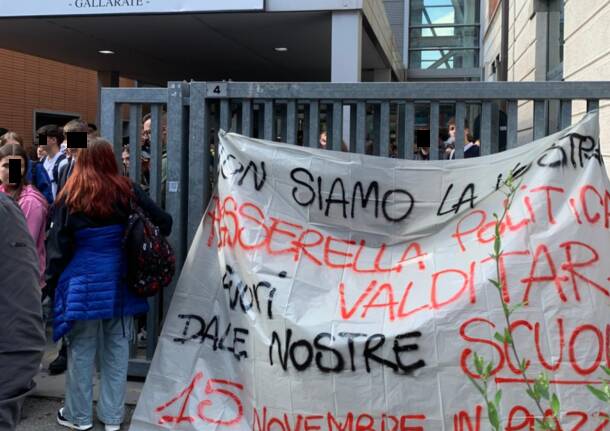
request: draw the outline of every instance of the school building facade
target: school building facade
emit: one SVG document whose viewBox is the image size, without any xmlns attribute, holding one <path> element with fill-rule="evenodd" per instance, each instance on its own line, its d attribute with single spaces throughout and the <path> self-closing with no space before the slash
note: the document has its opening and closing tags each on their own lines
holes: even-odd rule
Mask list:
<svg viewBox="0 0 610 431">
<path fill-rule="evenodd" d="M 488 0 L 482 3 L 482 78 L 486 81 L 506 80 L 511 81 L 606 81 L 610 79 L 610 3 L 605 0 L 512 0 L 505 2 L 498 0 Z M 610 159 L 610 103 L 606 101 L 600 103 L 600 137 L 603 156 L 607 166 Z M 519 103 L 519 142 L 524 143 L 532 139 L 533 102 Z M 549 113 L 548 132 L 558 131 L 559 102 L 550 102 L 547 107 Z M 587 108 L 584 102 L 576 102 L 572 108 L 573 118 L 580 118 Z M 506 41 L 503 48 L 503 29 Z M 502 57 L 507 58 L 506 62 L 502 65 Z"/>
</svg>

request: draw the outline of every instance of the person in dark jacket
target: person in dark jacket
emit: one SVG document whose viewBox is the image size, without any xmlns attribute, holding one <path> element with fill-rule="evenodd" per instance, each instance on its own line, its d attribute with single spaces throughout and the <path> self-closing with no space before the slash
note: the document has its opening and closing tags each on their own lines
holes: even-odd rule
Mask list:
<svg viewBox="0 0 610 431">
<path fill-rule="evenodd" d="M 47 264 L 46 279 L 48 287 L 55 288 L 53 335 L 55 341 L 64 336 L 67 342 L 68 364 L 66 379 L 65 406 L 58 411 L 57 420 L 59 424 L 74 429 L 84 430 L 92 428 L 93 373 L 99 334 L 104 338 L 100 354 L 101 370 L 100 393 L 96 416 L 105 424 L 107 431 L 118 430 L 123 419 L 125 393 L 130 341 L 133 337 L 133 316 L 146 313 L 148 306 L 146 299 L 135 296 L 128 288 L 125 281 L 126 263 L 122 242 L 126 222 L 130 212 L 130 200 L 134 199 L 165 236 L 171 232 L 172 217 L 157 207 L 139 187 L 120 174 L 111 144 L 99 137 L 89 141 L 86 148 L 78 149 L 73 172 L 57 197 L 52 224 L 47 242 Z"/>
<path fill-rule="evenodd" d="M 2 322 L 0 332 L 0 431 L 14 430 L 19 420 L 22 406 L 26 396 L 35 388 L 33 378 L 38 371 L 43 354 L 45 343 L 41 305 L 40 274 L 35 243 L 30 234 L 23 214 L 16 202 L 5 194 L 0 193 L 0 265 L 0 321 Z"/>
<path fill-rule="evenodd" d="M 65 139 L 62 145 L 67 146 L 65 151 L 68 162 L 59 169 L 58 182 L 58 194 L 66 183 L 74 168 L 76 149 L 71 147 L 68 137 L 70 133 L 83 133 L 88 134 L 88 138 L 92 138 L 94 136 L 89 133 L 89 124 L 82 120 L 78 119 L 73 119 L 64 125 L 63 130 Z"/>
<path fill-rule="evenodd" d="M 72 173 L 75 165 L 76 149 L 70 147 L 67 137 L 69 133 L 74 132 L 88 133 L 89 129 L 88 124 L 82 120 L 74 119 L 67 123 L 63 129 L 65 141 L 61 144 L 67 146 L 65 151 L 68 162 L 60 167 L 57 183 L 57 189 L 59 193 L 64 186 Z M 67 367 L 67 352 L 66 343 L 62 341 L 57 357 L 52 361 L 50 363 L 48 368 L 49 374 L 54 375 L 64 373 Z"/>
</svg>

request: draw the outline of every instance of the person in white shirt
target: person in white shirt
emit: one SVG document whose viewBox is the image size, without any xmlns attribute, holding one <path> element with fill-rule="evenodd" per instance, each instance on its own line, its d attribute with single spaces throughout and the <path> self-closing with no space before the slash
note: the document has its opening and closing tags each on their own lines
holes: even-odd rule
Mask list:
<svg viewBox="0 0 610 431">
<path fill-rule="evenodd" d="M 47 155 L 43 160 L 43 165 L 51 180 L 52 184 L 52 188 L 53 200 L 56 197 L 58 189 L 59 170 L 68 163 L 68 161 L 65 153 L 60 146 L 64 139 L 62 131 L 55 125 L 47 125 L 40 128 L 37 132 L 39 136 L 39 144 L 44 144 L 41 140 L 41 136 L 46 136 L 46 145 Z"/>
</svg>

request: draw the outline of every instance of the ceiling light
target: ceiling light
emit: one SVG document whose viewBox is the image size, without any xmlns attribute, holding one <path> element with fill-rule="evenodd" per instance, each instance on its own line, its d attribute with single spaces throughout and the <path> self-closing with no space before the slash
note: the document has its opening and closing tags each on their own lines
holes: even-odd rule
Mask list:
<svg viewBox="0 0 610 431">
<path fill-rule="evenodd" d="M 100 50 L 98 51 L 100 54 L 109 55 L 115 54 L 115 52 L 111 50 Z"/>
<path fill-rule="evenodd" d="M 277 52 L 287 52 L 288 50 L 288 48 L 286 47 L 276 47 L 273 49 Z"/>
</svg>

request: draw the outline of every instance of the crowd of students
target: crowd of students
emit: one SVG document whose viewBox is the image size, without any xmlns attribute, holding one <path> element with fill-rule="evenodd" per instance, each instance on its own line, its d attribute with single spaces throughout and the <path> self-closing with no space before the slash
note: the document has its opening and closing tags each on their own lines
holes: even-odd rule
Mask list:
<svg viewBox="0 0 610 431">
<path fill-rule="evenodd" d="M 125 226 L 134 202 L 165 235 L 169 235 L 172 225 L 172 217 L 153 202 L 142 188 L 127 177 L 117 164 L 112 144 L 97 135 L 95 127 L 80 120 L 73 120 L 61 127 L 49 124 L 38 130 L 36 140 L 30 151 L 18 133 L 6 131 L 0 135 L 0 215 L 3 220 L 0 239 L 7 242 L 0 252 L 0 272 L 5 281 L 0 290 L 0 317 L 6 324 L 7 330 L 0 331 L 0 431 L 16 428 L 24 398 L 34 387 L 33 378 L 40 368 L 45 344 L 45 324 L 52 325 L 52 337 L 55 342 L 63 340 L 59 355 L 49 366 L 51 373 L 66 371 L 65 403 L 57 413 L 57 423 L 71 429 L 84 430 L 93 429 L 93 378 L 97 354 L 99 358 L 99 399 L 97 403 L 97 417 L 108 431 L 119 431 L 124 415 L 124 406 L 130 343 L 135 334 L 133 317 L 148 312 L 148 304 L 145 298 L 135 296 L 126 286 L 126 263 L 123 242 Z M 86 146 L 72 147 L 69 137 L 75 134 L 86 135 Z M 43 314 L 43 303 L 48 304 L 48 310 Z"/>
<path fill-rule="evenodd" d="M 455 160 L 456 125 L 455 120 L 452 116 L 447 123 L 446 136 L 439 136 L 439 151 L 440 159 L 445 160 Z M 464 123 L 464 158 L 480 157 L 480 141 L 473 136 L 470 129 L 467 120 Z M 430 146 L 418 146 L 416 145 L 414 149 L 413 160 L 430 160 Z M 389 158 L 397 158 L 399 154 L 398 148 L 396 140 L 393 136 L 390 140 L 389 153 Z M 375 154 L 375 142 L 371 139 L 367 139 L 365 143 L 364 150 L 365 154 L 371 155 Z M 327 131 L 322 131 L 319 136 L 319 148 L 324 149 L 329 149 L 327 142 L 328 138 Z M 348 152 L 349 148 L 345 141 L 341 141 L 341 151 Z M 281 141 L 281 138 L 276 139 Z"/>
</svg>

